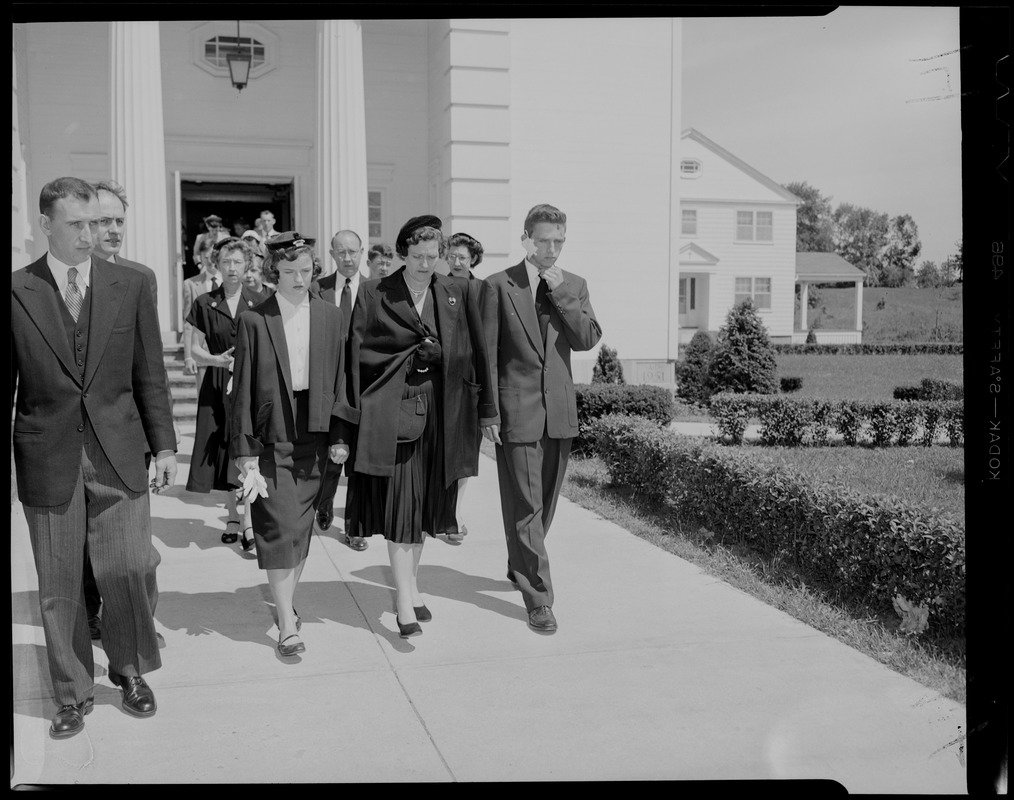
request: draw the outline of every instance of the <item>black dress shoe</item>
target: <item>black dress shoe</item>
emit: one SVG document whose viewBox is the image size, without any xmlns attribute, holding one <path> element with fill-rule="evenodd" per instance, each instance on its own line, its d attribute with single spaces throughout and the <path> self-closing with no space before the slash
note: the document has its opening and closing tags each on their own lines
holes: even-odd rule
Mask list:
<svg viewBox="0 0 1014 800">
<path fill-rule="evenodd" d="M 427 622 L 432 620 L 432 615 L 428 608 L 424 605 L 412 608 L 419 622 Z"/>
<path fill-rule="evenodd" d="M 401 638 L 410 638 L 410 637 L 422 634 L 422 629 L 418 622 L 413 622 L 406 625 L 400 622 L 396 615 L 396 620 Z"/>
<path fill-rule="evenodd" d="M 558 627 L 557 622 L 550 606 L 541 606 L 529 612 L 529 619 L 528 623 L 531 628 L 538 632 L 555 632 Z"/>
<path fill-rule="evenodd" d="M 97 640 L 101 639 L 100 620 L 99 616 L 89 616 L 88 621 L 89 632 L 91 640 Z"/>
<path fill-rule="evenodd" d="M 332 525 L 334 516 L 333 507 L 329 506 L 323 506 L 318 508 L 316 517 L 319 528 L 323 531 L 328 530 Z"/>
<path fill-rule="evenodd" d="M 111 682 L 123 690 L 122 706 L 126 712 L 138 717 L 149 717 L 155 714 L 157 705 L 152 691 L 141 676 L 127 676 L 121 675 L 110 668 L 108 673 Z"/>
<path fill-rule="evenodd" d="M 61 706 L 59 710 L 53 719 L 50 731 L 50 735 L 54 738 L 68 738 L 77 734 L 84 728 L 84 715 L 91 713 L 95 701 L 91 697 L 80 703 Z"/>
<path fill-rule="evenodd" d="M 368 548 L 368 543 L 364 537 L 356 537 L 345 534 L 344 539 L 346 545 L 352 549 L 358 551 L 363 551 Z"/>
</svg>

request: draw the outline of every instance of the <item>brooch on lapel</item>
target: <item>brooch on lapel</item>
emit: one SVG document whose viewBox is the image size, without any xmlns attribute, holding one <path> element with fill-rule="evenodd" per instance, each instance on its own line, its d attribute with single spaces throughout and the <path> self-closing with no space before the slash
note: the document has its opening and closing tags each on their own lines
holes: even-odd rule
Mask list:
<svg viewBox="0 0 1014 800">
<path fill-rule="evenodd" d="M 211 303 L 211 308 L 217 308 L 218 302 L 217 304 L 217 301 Z"/>
<path fill-rule="evenodd" d="M 253 306 L 253 302 L 249 300 L 248 301 L 248 307 L 252 307 Z"/>
<path fill-rule="evenodd" d="M 448 302 L 450 306 L 452 306 L 456 305 L 456 298 L 452 296 L 448 296 Z"/>
</svg>

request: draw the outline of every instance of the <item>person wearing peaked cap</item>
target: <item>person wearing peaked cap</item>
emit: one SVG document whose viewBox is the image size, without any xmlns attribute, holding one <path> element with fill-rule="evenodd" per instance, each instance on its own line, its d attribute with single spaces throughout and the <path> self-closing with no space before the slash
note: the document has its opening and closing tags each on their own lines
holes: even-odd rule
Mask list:
<svg viewBox="0 0 1014 800">
<path fill-rule="evenodd" d="M 202 219 L 202 226 L 204 230 L 198 233 L 195 239 L 192 251 L 192 262 L 199 270 L 202 266 L 199 257 L 200 247 L 203 240 L 208 239 L 214 244 L 223 239 L 228 238 L 228 234 L 225 230 L 222 223 L 222 218 L 214 214 L 210 214 Z"/>
<path fill-rule="evenodd" d="M 245 497 L 251 502 L 258 566 L 265 571 L 277 614 L 279 656 L 289 658 L 307 650 L 300 636 L 302 623 L 292 603 L 309 550 L 324 463 L 342 464 L 349 455 L 348 437 L 342 438 L 343 425 L 335 414 L 344 375 L 343 364 L 345 349 L 339 308 L 309 291 L 313 279 L 318 272 L 311 240 L 288 231 L 271 242 L 264 272 L 278 286 L 274 295 L 241 316 L 235 354 L 230 420 L 231 430 L 230 454 L 243 480 Z"/>
</svg>

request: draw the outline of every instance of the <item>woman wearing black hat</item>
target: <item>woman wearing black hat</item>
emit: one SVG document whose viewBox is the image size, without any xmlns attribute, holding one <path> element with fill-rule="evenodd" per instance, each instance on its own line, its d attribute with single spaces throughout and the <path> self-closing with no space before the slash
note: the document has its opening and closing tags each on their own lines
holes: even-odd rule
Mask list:
<svg viewBox="0 0 1014 800">
<path fill-rule="evenodd" d="M 276 608 L 279 632 L 278 651 L 282 657 L 292 657 L 306 649 L 299 635 L 301 623 L 292 602 L 309 549 L 316 506 L 326 459 L 342 464 L 350 452 L 341 433 L 348 428 L 333 413 L 342 388 L 344 343 L 341 309 L 308 291 L 320 268 L 312 249 L 313 241 L 293 232 L 278 234 L 268 244 L 265 274 L 276 283 L 276 293 L 242 317 L 237 340 L 231 415 L 232 435 L 230 450 L 243 479 L 245 496 L 251 500 L 259 568 L 264 569 Z"/>
<path fill-rule="evenodd" d="M 427 216 L 411 219 L 398 234 L 395 249 L 406 265 L 383 279 L 362 283 L 354 308 L 349 346 L 347 407 L 340 413 L 357 427 L 353 480 L 348 489 L 348 536 L 380 535 L 387 539 L 396 592 L 396 616 L 400 635 L 406 638 L 423 632 L 418 622 L 432 619 L 419 591 L 416 578 L 425 536 L 457 532 L 455 505 L 458 479 L 478 472 L 478 422 L 496 415 L 476 291 L 470 282 L 437 274 L 434 266 L 445 250 L 438 217 Z"/>
<path fill-rule="evenodd" d="M 252 252 L 247 244 L 239 239 L 232 238 L 219 241 L 213 248 L 211 256 L 222 279 L 219 287 L 196 298 L 186 319 L 191 327 L 191 356 L 199 367 L 205 368 L 199 391 L 197 418 L 192 458 L 186 489 L 195 492 L 226 491 L 227 525 L 220 539 L 228 545 L 237 541 L 242 526 L 243 550 L 253 547 L 249 509 L 244 509 L 241 516 L 232 490 L 239 486 L 238 475 L 230 466 L 228 451 L 229 441 L 227 389 L 232 372 L 234 348 L 240 316 L 262 300 L 243 283 L 243 275 L 252 262 Z"/>
</svg>

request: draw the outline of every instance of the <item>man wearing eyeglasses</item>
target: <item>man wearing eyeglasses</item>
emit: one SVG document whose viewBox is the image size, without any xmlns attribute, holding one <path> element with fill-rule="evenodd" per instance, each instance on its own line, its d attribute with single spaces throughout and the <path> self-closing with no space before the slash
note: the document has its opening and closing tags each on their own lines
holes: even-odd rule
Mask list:
<svg viewBox="0 0 1014 800">
<path fill-rule="evenodd" d="M 334 235 L 331 242 L 330 255 L 336 266 L 336 271 L 318 281 L 318 290 L 322 299 L 335 303 L 342 312 L 342 338 L 347 339 L 352 312 L 362 277 L 359 269 L 363 252 L 362 239 L 352 230 L 341 230 Z M 332 526 L 334 513 L 333 502 L 341 476 L 342 466 L 328 463 L 323 477 L 320 498 L 317 508 L 317 522 L 321 530 L 327 530 Z M 344 541 L 352 550 L 361 551 L 367 549 L 368 543 L 364 537 L 349 536 L 346 531 Z M 345 463 L 346 478 L 352 479 L 350 464 L 354 462 L 354 452 Z"/>
</svg>

